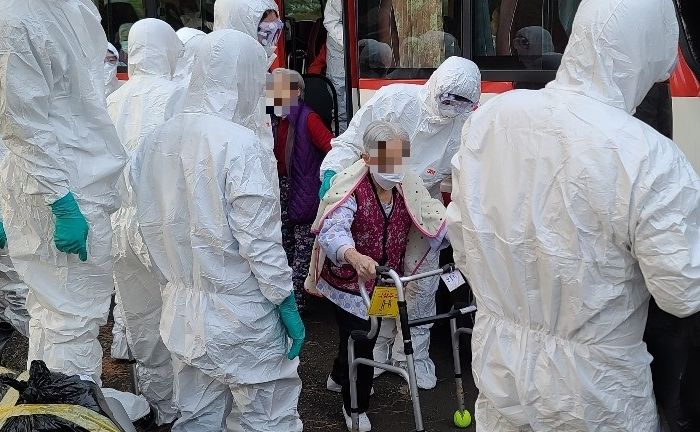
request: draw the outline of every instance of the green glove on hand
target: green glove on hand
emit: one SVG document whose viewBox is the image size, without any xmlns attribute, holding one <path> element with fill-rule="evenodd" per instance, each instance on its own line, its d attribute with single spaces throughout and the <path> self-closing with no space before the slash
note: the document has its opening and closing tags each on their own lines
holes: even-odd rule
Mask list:
<svg viewBox="0 0 700 432">
<path fill-rule="evenodd" d="M 87 248 L 86 244 L 89 228 L 88 224 L 71 192 L 57 201 L 50 205 L 52 212 L 55 217 L 55 227 L 54 240 L 56 247 L 59 251 L 71 254 L 78 254 L 81 261 L 87 261 Z"/>
<path fill-rule="evenodd" d="M 4 227 L 3 221 L 0 218 L 0 249 L 4 249 L 6 245 L 7 241 L 6 233 Z"/>
<path fill-rule="evenodd" d="M 293 341 L 292 345 L 288 353 L 287 357 L 291 360 L 299 356 L 301 350 L 305 339 L 305 328 L 302 320 L 299 314 L 296 303 L 294 294 L 290 294 L 278 307 L 283 324 L 287 331 L 288 335 Z"/>
<path fill-rule="evenodd" d="M 332 178 L 336 175 L 336 172 L 331 170 L 326 170 L 323 174 L 323 179 L 321 187 L 319 191 L 319 198 L 322 200 L 330 188 L 331 186 L 331 182 Z"/>
</svg>

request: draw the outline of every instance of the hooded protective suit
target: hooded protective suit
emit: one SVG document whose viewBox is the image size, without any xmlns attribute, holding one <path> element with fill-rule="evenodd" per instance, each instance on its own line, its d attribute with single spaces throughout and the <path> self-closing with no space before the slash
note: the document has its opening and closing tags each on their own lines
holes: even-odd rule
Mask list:
<svg viewBox="0 0 700 432">
<path fill-rule="evenodd" d="M 326 74 L 333 84 L 336 90 L 338 99 L 338 115 L 341 134 L 347 127 L 346 96 L 345 59 L 343 37 L 344 39 L 342 0 L 328 0 L 324 10 L 324 19 L 323 24 L 327 31 L 328 36 L 326 40 L 327 56 L 327 70 Z"/>
<path fill-rule="evenodd" d="M 282 246 L 278 182 L 272 150 L 262 146 L 249 127 L 255 125 L 257 104 L 265 81 L 265 54 L 258 42 L 238 31 L 222 30 L 207 35 L 197 54 L 183 112 L 162 125 L 141 145 L 132 164 L 131 172 L 136 194 L 140 227 L 153 260 L 168 281 L 163 291 L 163 311 L 160 328 L 164 342 L 176 359 L 176 400 L 182 414 L 172 431 L 225 431 L 225 420 L 234 402 L 237 418 L 245 431 L 300 431 L 302 427 L 296 408 L 301 385 L 297 372 L 298 361 L 286 358 L 286 335 L 277 306 L 292 294 L 291 272 Z"/>
<path fill-rule="evenodd" d="M 205 35 L 205 33 L 199 30 L 187 27 L 184 27 L 175 32 L 185 48 L 182 56 L 178 60 L 173 79 L 180 82 L 185 88 L 189 85 L 189 81 L 194 62 L 194 57 L 200 43 Z"/>
<path fill-rule="evenodd" d="M 630 115 L 655 82 L 668 78 L 677 51 L 678 29 L 673 2 L 653 0 L 587 0 L 581 4 L 556 80 L 540 91 L 513 91 L 492 100 L 472 116 L 463 133 L 463 146 L 454 162 L 453 201 L 448 210 L 449 233 L 458 266 L 468 278 L 479 305 L 472 337 L 473 375 L 480 394 L 476 406 L 477 431 L 658 431 L 658 421 L 649 366 L 651 359 L 642 340 L 650 292 L 662 309 L 682 317 L 700 309 L 700 180 L 676 145 Z"/>
<path fill-rule="evenodd" d="M 156 420 L 158 424 L 168 423 L 174 420 L 176 413 L 172 406 L 172 367 L 170 354 L 162 341 L 158 330 L 162 305 L 160 275 L 152 265 L 148 252 L 139 232 L 134 197 L 127 179 L 129 168 L 128 164 L 124 174 L 124 181 L 119 183 L 123 207 L 111 217 L 115 235 L 115 254 L 114 279 L 118 301 L 117 307 L 121 307 L 131 354 L 137 362 L 139 390 L 156 409 Z M 108 110 L 123 144 L 127 152 L 133 152 L 146 135 L 182 109 L 184 88 L 172 79 L 182 44 L 172 28 L 163 21 L 155 19 L 143 19 L 134 24 L 129 32 L 129 81 L 108 98 Z"/>
<path fill-rule="evenodd" d="M 9 151 L 0 169 L 0 187 L 5 226 L 12 245 L 9 250 L 18 275 L 29 287 L 27 307 L 31 317 L 29 335 L 29 360 L 44 360 L 50 369 L 100 382 L 102 351 L 97 338 L 100 325 L 105 325 L 113 291 L 111 246 L 112 232 L 109 215 L 120 205 L 116 184 L 127 158 L 105 108 L 104 83 L 104 60 L 107 43 L 98 12 L 91 0 L 7 0 L 0 5 L 0 135 Z M 73 195 L 89 225 L 87 262 L 80 262 L 78 256 L 59 252 L 54 245 L 55 220 L 48 205 L 68 196 Z"/>
<path fill-rule="evenodd" d="M 451 119 L 440 114 L 439 99 L 442 94 L 449 93 L 456 94 L 475 102 L 479 101 L 481 80 L 479 69 L 474 63 L 464 58 L 450 57 L 435 71 L 424 85 L 396 84 L 383 87 L 356 113 L 346 131 L 332 141 L 332 149 L 325 158 L 321 168 L 322 173 L 327 170 L 340 172 L 359 159 L 362 151 L 363 135 L 367 127 L 372 121 L 381 120 L 397 123 L 409 134 L 411 146 L 411 157 L 406 167 L 420 176 L 433 197 L 438 197 L 441 181 L 450 175 L 450 160 L 458 150 L 461 130 L 469 113 Z M 406 294 L 411 318 L 423 317 L 435 314 L 435 293 L 438 287 L 439 278 L 427 278 L 408 285 Z M 414 344 L 417 376 L 420 388 L 433 388 L 436 382 L 435 367 L 428 354 L 430 339 L 429 326 L 411 328 Z M 393 320 L 384 320 L 374 353 L 376 361 L 388 361 L 392 356 L 388 353 L 393 342 L 393 360 L 405 361 L 400 333 L 396 335 L 395 344 Z M 408 274 L 427 271 L 437 268 L 439 260 L 438 252 L 428 252 L 430 248 L 427 244 L 420 251 L 412 248 L 406 251 L 406 270 Z"/>
<path fill-rule="evenodd" d="M 119 88 L 121 84 L 116 76 L 117 72 L 117 64 L 104 63 L 105 81 L 105 96 L 108 96 Z M 111 52 L 114 55 L 118 58 L 119 56 L 118 50 L 110 43 L 108 43 L 107 51 Z"/>
<path fill-rule="evenodd" d="M 279 16 L 278 7 L 274 0 L 216 0 L 214 7 L 214 30 L 231 29 L 243 32 L 258 41 L 258 27 L 266 10 L 275 10 Z M 255 119 L 255 123 L 251 125 L 257 136 L 271 151 L 274 147 L 274 141 L 272 130 L 271 116 L 266 111 L 266 102 L 263 83 L 262 95 L 258 104 L 258 115 Z M 271 65 L 277 55 L 273 53 L 268 59 L 267 66 Z"/>
</svg>

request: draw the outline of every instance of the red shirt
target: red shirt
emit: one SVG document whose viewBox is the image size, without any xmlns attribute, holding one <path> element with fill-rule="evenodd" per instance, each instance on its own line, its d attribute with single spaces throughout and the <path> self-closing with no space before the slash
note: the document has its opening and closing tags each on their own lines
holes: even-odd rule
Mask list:
<svg viewBox="0 0 700 432">
<path fill-rule="evenodd" d="M 327 154 L 331 149 L 331 139 L 334 137 L 332 133 L 325 125 L 319 115 L 315 113 L 311 113 L 308 117 L 307 124 L 309 135 L 314 146 L 318 148 L 323 154 Z M 277 162 L 278 172 L 279 176 L 287 176 L 287 169 L 285 159 L 285 154 L 289 124 L 288 118 L 280 118 L 277 128 L 277 133 L 275 137 L 275 145 L 274 152 Z"/>
</svg>

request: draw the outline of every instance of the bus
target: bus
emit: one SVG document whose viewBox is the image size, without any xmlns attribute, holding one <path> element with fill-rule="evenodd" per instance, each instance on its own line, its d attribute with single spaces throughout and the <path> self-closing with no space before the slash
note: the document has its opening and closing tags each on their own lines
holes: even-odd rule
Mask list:
<svg viewBox="0 0 700 432">
<path fill-rule="evenodd" d="M 482 76 L 482 103 L 496 95 L 515 88 L 540 88 L 553 79 L 571 32 L 572 22 L 581 0 L 343 0 L 347 103 L 349 116 L 368 100 L 377 89 L 392 83 L 423 83 L 445 58 L 456 55 L 471 59 L 479 66 Z M 670 79 L 673 108 L 673 138 L 700 173 L 700 135 L 695 128 L 700 116 L 700 2 L 696 0 L 673 0 L 677 9 L 680 27 L 679 62 Z M 212 29 L 214 0 L 94 0 L 100 10 L 107 37 L 118 49 L 131 23 L 140 18 L 151 17 L 163 19 L 176 29 L 187 26 L 208 32 Z M 305 73 L 322 52 L 326 34 L 323 25 L 323 12 L 326 0 L 276 0 L 285 24 L 285 34 L 278 45 L 278 67 L 289 67 Z"/>
</svg>

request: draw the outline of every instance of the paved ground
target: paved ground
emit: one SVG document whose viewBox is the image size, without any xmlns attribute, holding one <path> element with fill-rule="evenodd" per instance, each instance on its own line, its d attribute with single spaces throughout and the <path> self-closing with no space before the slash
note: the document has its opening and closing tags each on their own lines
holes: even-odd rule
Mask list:
<svg viewBox="0 0 700 432">
<path fill-rule="evenodd" d="M 330 308 L 321 302 L 313 305 L 305 316 L 308 339 L 303 355 L 300 372 L 304 385 L 300 402 L 300 410 L 307 432 L 341 432 L 346 431 L 340 410 L 341 402 L 340 395 L 325 390 L 326 379 L 336 353 L 337 339 L 335 324 Z M 433 330 L 431 356 L 437 364 L 438 384 L 434 390 L 420 392 L 426 430 L 433 432 L 453 431 L 457 430 L 452 424 L 452 415 L 456 407 L 454 391 L 449 330 L 446 325 L 437 325 Z M 375 432 L 401 432 L 414 430 L 412 410 L 406 383 L 396 375 L 384 374 L 375 383 L 376 393 L 372 400 L 372 407 L 369 414 Z M 128 365 L 112 361 L 107 354 L 104 364 L 104 385 L 129 392 L 131 385 L 130 369 Z M 26 359 L 26 342 L 23 338 L 15 336 L 0 360 L 1 365 L 17 370 L 24 367 Z M 462 357 L 467 379 L 465 386 L 468 408 L 472 413 L 477 391 L 470 378 L 468 361 L 470 357 L 468 336 L 463 341 Z M 100 338 L 106 353 L 111 342 L 110 327 L 104 327 Z M 160 432 L 167 432 L 169 427 L 154 429 Z M 467 431 L 475 430 L 473 424 Z"/>
</svg>

